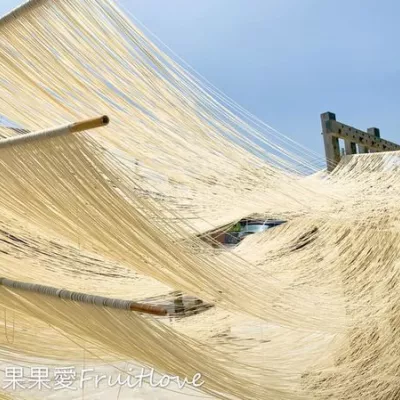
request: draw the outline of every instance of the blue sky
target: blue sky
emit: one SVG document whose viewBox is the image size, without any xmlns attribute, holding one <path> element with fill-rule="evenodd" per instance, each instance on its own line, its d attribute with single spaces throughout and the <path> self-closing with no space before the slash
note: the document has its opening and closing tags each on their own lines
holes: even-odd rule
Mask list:
<svg viewBox="0 0 400 400">
<path fill-rule="evenodd" d="M 365 130 L 371 126 L 379 127 L 383 138 L 400 143 L 400 53 L 397 48 L 400 35 L 400 3 L 396 0 L 172 0 L 119 0 L 120 4 L 132 13 L 163 41 L 200 73 L 220 89 L 254 114 L 275 128 L 323 155 L 323 150 L 319 114 L 328 110 L 336 113 L 338 120 Z M 0 5 L 0 15 L 19 4 L 20 0 L 1 0 Z"/>
</svg>

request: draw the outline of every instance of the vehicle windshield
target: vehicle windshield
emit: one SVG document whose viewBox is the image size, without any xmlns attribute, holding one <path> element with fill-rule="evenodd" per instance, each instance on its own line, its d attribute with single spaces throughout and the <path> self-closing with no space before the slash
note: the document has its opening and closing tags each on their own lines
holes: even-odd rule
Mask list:
<svg viewBox="0 0 400 400">
<path fill-rule="evenodd" d="M 269 228 L 269 225 L 257 224 L 248 224 L 243 227 L 242 232 L 244 232 L 255 233 L 264 231 Z"/>
</svg>

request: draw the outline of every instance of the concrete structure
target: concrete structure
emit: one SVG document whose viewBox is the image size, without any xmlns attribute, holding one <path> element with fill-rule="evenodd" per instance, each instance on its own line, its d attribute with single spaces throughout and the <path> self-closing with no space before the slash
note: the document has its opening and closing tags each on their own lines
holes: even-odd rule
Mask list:
<svg viewBox="0 0 400 400">
<path fill-rule="evenodd" d="M 324 142 L 327 166 L 329 172 L 333 170 L 339 162 L 341 157 L 339 143 L 339 139 L 343 139 L 345 144 L 345 154 L 356 154 L 358 149 L 358 153 L 362 153 L 388 151 L 395 151 L 400 150 L 400 146 L 387 140 L 381 139 L 379 128 L 368 128 L 367 132 L 362 131 L 337 121 L 334 113 L 326 112 L 321 115 L 322 133 Z"/>
</svg>

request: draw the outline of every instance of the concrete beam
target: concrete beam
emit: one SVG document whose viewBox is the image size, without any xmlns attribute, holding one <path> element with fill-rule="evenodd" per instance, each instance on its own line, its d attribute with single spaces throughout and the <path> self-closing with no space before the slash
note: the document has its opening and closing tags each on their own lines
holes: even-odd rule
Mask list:
<svg viewBox="0 0 400 400">
<path fill-rule="evenodd" d="M 379 137 L 357 129 L 347 125 L 341 123 L 335 120 L 327 120 L 327 132 L 333 136 L 339 138 L 350 141 L 356 143 L 361 146 L 364 146 L 370 149 L 373 149 L 377 151 L 395 151 L 400 150 L 400 146 L 392 142 L 382 139 Z"/>
<path fill-rule="evenodd" d="M 392 142 L 380 138 L 380 129 L 373 127 L 368 129 L 367 132 L 362 131 L 337 121 L 334 113 L 326 112 L 321 115 L 322 134 L 323 134 L 328 173 L 332 171 L 340 161 L 340 157 L 339 139 L 343 139 L 345 143 L 345 154 L 357 154 L 357 145 L 359 153 L 390 151 L 400 151 L 400 146 Z"/>
</svg>

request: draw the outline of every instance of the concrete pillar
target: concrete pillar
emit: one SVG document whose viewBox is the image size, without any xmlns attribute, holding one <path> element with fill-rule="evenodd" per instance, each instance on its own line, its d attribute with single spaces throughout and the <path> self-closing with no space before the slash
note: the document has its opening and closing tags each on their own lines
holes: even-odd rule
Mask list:
<svg viewBox="0 0 400 400">
<path fill-rule="evenodd" d="M 322 136 L 323 135 L 325 151 L 327 167 L 327 171 L 330 172 L 336 167 L 340 160 L 340 153 L 339 142 L 338 138 L 333 136 L 330 132 L 330 128 L 329 123 L 336 120 L 335 114 L 330 112 L 325 113 L 321 114 Z"/>
<path fill-rule="evenodd" d="M 364 153 L 368 153 L 369 151 L 368 152 L 368 147 L 358 144 L 358 151 L 360 154 Z"/>
<path fill-rule="evenodd" d="M 380 132 L 379 128 L 373 127 L 367 129 L 367 133 L 378 138 L 380 138 Z M 372 148 L 371 147 L 370 152 L 375 152 L 379 151 Z"/>
<path fill-rule="evenodd" d="M 345 141 L 345 154 L 347 155 L 356 154 L 357 152 L 356 143 L 346 140 Z"/>
</svg>

